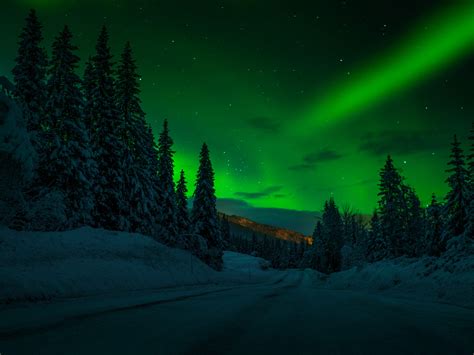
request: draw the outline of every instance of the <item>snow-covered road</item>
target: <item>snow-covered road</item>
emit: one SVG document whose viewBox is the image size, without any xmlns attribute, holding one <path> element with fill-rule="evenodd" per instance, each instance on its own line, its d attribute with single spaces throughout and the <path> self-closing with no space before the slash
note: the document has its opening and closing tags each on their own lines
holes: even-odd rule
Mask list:
<svg viewBox="0 0 474 355">
<path fill-rule="evenodd" d="M 472 354 L 474 350 L 474 310 L 444 304 L 424 303 L 353 292 L 322 289 L 314 287 L 310 271 L 287 271 L 279 277 L 260 284 L 231 287 L 196 287 L 182 290 L 162 301 L 152 302 L 153 295 L 146 301 L 148 305 L 124 307 L 120 310 L 103 312 L 67 319 L 57 326 L 52 325 L 21 331 L 0 333 L 0 351 L 1 355 L 35 354 L 270 354 Z M 18 309 L 18 315 L 29 313 Z"/>
</svg>

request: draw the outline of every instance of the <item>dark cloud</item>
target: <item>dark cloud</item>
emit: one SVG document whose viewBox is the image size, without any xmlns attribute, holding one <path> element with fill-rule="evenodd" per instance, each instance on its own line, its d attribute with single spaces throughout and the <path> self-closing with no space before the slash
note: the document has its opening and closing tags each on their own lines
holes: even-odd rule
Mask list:
<svg viewBox="0 0 474 355">
<path fill-rule="evenodd" d="M 236 192 L 235 195 L 242 198 L 249 199 L 256 199 L 269 196 L 279 191 L 284 187 L 282 186 L 272 186 L 257 192 Z"/>
<path fill-rule="evenodd" d="M 303 211 L 287 209 L 273 208 L 261 208 L 255 207 L 250 204 L 249 203 L 239 199 L 217 199 L 217 207 L 219 211 L 229 215 L 235 215 L 248 218 L 259 223 L 271 225 L 296 231 L 307 235 L 311 235 L 314 229 L 317 219 L 320 215 L 320 213 L 315 211 Z"/>
<path fill-rule="evenodd" d="M 277 120 L 273 118 L 262 116 L 257 116 L 259 117 L 254 117 L 247 120 L 246 123 L 251 127 L 260 131 L 267 133 L 275 133 L 279 132 L 281 127 L 281 123 Z"/>
<path fill-rule="evenodd" d="M 331 161 L 341 159 L 343 155 L 333 150 L 329 149 L 320 150 L 315 152 L 310 153 L 303 157 L 303 163 L 295 165 L 289 167 L 289 170 L 293 170 L 297 171 L 308 170 L 315 168 L 318 163 L 327 161 Z"/>
<path fill-rule="evenodd" d="M 386 131 L 374 133 L 369 133 L 364 136 L 359 146 L 359 150 L 365 152 L 378 156 L 393 154 L 411 154 L 424 151 L 435 150 L 440 148 L 446 146 L 445 142 L 439 132 L 426 130 L 422 132 L 408 131 Z"/>
</svg>

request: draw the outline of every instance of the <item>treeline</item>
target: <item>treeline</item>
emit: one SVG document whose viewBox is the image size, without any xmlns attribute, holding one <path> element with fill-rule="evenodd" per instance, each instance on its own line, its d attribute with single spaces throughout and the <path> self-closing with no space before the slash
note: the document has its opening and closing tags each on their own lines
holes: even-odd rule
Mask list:
<svg viewBox="0 0 474 355">
<path fill-rule="evenodd" d="M 379 195 L 378 207 L 374 212 L 368 224 L 361 217 L 347 210 L 341 214 L 333 198 L 325 203 L 322 219 L 317 223 L 313 236 L 313 245 L 303 258 L 301 266 L 308 267 L 327 273 L 338 271 L 367 262 L 374 262 L 390 258 L 430 256 L 439 257 L 449 249 L 461 254 L 472 254 L 474 249 L 474 123 L 469 138 L 470 151 L 466 159 L 456 135 L 453 140 L 450 159 L 447 171 L 449 175 L 447 182 L 449 190 L 443 202 L 438 201 L 433 193 L 431 204 L 426 208 L 423 207 L 414 189 L 406 184 L 404 178 L 394 165 L 393 159 L 389 156 L 380 172 Z"/>
<path fill-rule="evenodd" d="M 235 251 L 241 253 L 263 258 L 269 261 L 271 267 L 278 269 L 294 268 L 299 267 L 306 251 L 309 247 L 306 242 L 296 243 L 291 241 L 287 241 L 265 235 L 253 233 L 249 236 L 245 236 L 241 234 L 231 232 L 226 216 L 224 215 L 221 220 L 222 227 L 221 227 L 223 239 L 227 250 Z"/>
<path fill-rule="evenodd" d="M 32 9 L 20 36 L 18 53 L 13 71 L 14 85 L 13 99 L 22 109 L 29 138 L 36 154 L 33 177 L 26 186 L 22 186 L 22 203 L 17 203 L 17 212 L 6 224 L 20 230 L 62 230 L 85 226 L 146 234 L 170 246 L 189 249 L 217 270 L 222 267 L 222 241 L 215 203 L 214 174 L 207 145 L 202 144 L 192 210 L 188 213 L 186 180 L 183 170 L 176 188 L 174 182 L 173 142 L 165 119 L 157 146 L 152 131 L 145 118 L 140 99 L 139 76 L 130 43 L 125 44 L 119 63 L 115 65 L 109 44 L 109 35 L 106 28 L 102 28 L 96 44 L 94 55 L 87 60 L 83 77 L 77 74 L 80 60 L 70 29 L 66 26 L 54 39 L 50 59 L 42 45 L 42 26 Z"/>
</svg>

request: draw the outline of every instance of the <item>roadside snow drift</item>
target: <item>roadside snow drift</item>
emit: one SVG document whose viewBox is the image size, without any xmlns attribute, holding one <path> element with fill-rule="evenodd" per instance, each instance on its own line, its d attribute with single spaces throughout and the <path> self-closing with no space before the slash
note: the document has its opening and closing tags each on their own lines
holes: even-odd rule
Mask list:
<svg viewBox="0 0 474 355">
<path fill-rule="evenodd" d="M 440 258 L 426 257 L 418 259 L 402 258 L 377 262 L 330 275 L 324 283 L 318 282 L 322 287 L 334 289 L 345 289 L 375 292 L 390 296 L 407 298 L 454 304 L 467 307 L 474 307 L 474 256 L 454 256 L 449 254 Z"/>
<path fill-rule="evenodd" d="M 227 254 L 224 259 L 231 269 L 218 273 L 187 252 L 167 247 L 146 236 L 88 228 L 82 228 L 77 230 L 65 232 L 18 232 L 7 229 L 0 229 L 0 303 L 19 301 L 77 297 L 118 291 L 139 290 L 214 283 L 225 284 L 262 281 L 262 273 L 258 270 L 251 270 L 253 276 L 249 279 L 249 266 L 242 270 L 236 265 L 239 254 L 232 253 L 231 261 L 227 263 Z M 252 267 L 257 267 L 258 263 L 254 262 Z M 273 272 L 267 272 L 269 277 Z"/>
</svg>

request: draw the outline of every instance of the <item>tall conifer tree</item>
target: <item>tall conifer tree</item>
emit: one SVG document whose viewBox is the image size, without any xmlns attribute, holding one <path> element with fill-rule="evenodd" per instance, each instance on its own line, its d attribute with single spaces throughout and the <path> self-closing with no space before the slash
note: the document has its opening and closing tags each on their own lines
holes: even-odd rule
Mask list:
<svg viewBox="0 0 474 355">
<path fill-rule="evenodd" d="M 155 200 L 155 186 L 156 180 L 150 174 L 150 162 L 147 158 L 149 142 L 148 127 L 145 118 L 145 114 L 141 107 L 139 80 L 136 63 L 133 57 L 131 45 L 127 42 L 122 54 L 118 70 L 118 75 L 116 87 L 117 105 L 123 126 L 122 137 L 126 144 L 127 171 L 124 179 L 125 189 L 124 194 L 130 208 L 129 215 L 132 231 L 147 233 L 153 221 L 153 213 L 151 207 Z"/>
<path fill-rule="evenodd" d="M 440 256 L 445 249 L 445 244 L 443 238 L 443 224 L 442 207 L 438 202 L 435 194 L 433 194 L 431 203 L 427 210 L 427 214 L 426 247 L 426 254 L 433 256 Z"/>
<path fill-rule="evenodd" d="M 126 153 L 126 147 L 123 138 L 123 125 L 115 101 L 116 97 L 114 85 L 112 57 L 109 45 L 109 35 L 104 25 L 99 36 L 96 47 L 96 53 L 93 59 L 93 81 L 95 85 L 92 92 L 93 107 L 92 122 L 93 127 L 92 134 L 92 140 L 98 145 L 96 157 L 98 164 L 98 188 L 96 198 L 96 207 L 94 213 L 96 225 L 107 229 L 120 230 L 129 230 L 129 222 L 127 218 L 129 209 L 124 196 L 124 176 L 125 172 L 123 158 Z"/>
<path fill-rule="evenodd" d="M 219 271 L 222 267 L 222 243 L 216 206 L 216 200 L 214 184 L 214 173 L 210 157 L 208 146 L 204 142 L 200 154 L 200 162 L 197 177 L 191 218 L 194 232 L 206 239 L 210 251 L 206 262 Z"/>
<path fill-rule="evenodd" d="M 16 64 L 13 70 L 13 74 L 16 87 L 14 95 L 24 108 L 24 113 L 27 119 L 27 125 L 28 131 L 32 133 L 33 143 L 37 142 L 35 133 L 39 132 L 44 112 L 44 107 L 46 100 L 45 80 L 46 76 L 47 59 L 46 50 L 40 45 L 43 39 L 42 32 L 42 26 L 39 21 L 35 11 L 31 10 L 26 20 L 26 24 L 20 35 L 18 54 L 15 60 Z"/>
<path fill-rule="evenodd" d="M 450 190 L 446 197 L 445 212 L 446 226 L 445 237 L 446 239 L 463 234 L 467 224 L 467 218 L 470 199 L 470 193 L 468 187 L 468 172 L 465 166 L 463 151 L 456 135 L 454 137 L 451 152 L 451 159 L 448 164 L 450 168 L 447 171 L 450 175 L 447 180 Z"/>
<path fill-rule="evenodd" d="M 40 177 L 48 188 L 54 188 L 62 192 L 65 198 L 68 223 L 71 228 L 86 224 L 92 224 L 92 211 L 94 204 L 94 197 L 92 193 L 92 188 L 97 172 L 90 145 L 89 136 L 84 124 L 83 107 L 84 103 L 80 87 L 81 81 L 76 72 L 80 58 L 73 53 L 78 49 L 72 42 L 72 34 L 67 25 L 53 42 L 52 58 L 47 86 L 48 97 L 45 114 L 49 129 L 45 133 L 48 149 L 43 150 L 40 156 L 39 173 Z"/>
<path fill-rule="evenodd" d="M 165 242 L 169 245 L 173 245 L 176 243 L 177 229 L 176 198 L 173 178 L 174 176 L 173 171 L 174 167 L 173 158 L 174 151 L 172 149 L 173 142 L 169 132 L 168 122 L 166 119 L 163 124 L 163 129 L 159 137 L 158 146 L 158 201 L 160 210 L 159 213 L 159 223 L 165 234 L 164 236 Z"/>
<path fill-rule="evenodd" d="M 177 225 L 179 234 L 185 234 L 189 232 L 189 216 L 187 202 L 187 194 L 188 190 L 186 185 L 186 181 L 185 177 L 184 170 L 181 170 L 180 174 L 180 178 L 177 185 L 176 191 L 177 213 Z"/>
<path fill-rule="evenodd" d="M 379 194 L 379 206 L 380 220 L 382 228 L 382 236 L 386 239 L 389 250 L 390 256 L 398 256 L 402 255 L 403 249 L 402 239 L 403 233 L 403 220 L 402 215 L 403 201 L 402 178 L 394 166 L 392 158 L 388 155 L 385 165 L 380 173 L 380 181 L 379 186 L 380 190 Z"/>
</svg>

